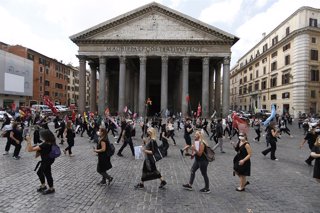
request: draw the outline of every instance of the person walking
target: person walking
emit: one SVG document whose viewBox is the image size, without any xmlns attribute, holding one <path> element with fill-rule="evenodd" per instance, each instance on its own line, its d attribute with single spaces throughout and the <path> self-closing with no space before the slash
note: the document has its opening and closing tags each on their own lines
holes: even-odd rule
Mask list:
<svg viewBox="0 0 320 213">
<path fill-rule="evenodd" d="M 186 151 L 185 156 L 191 156 L 190 152 L 189 154 L 189 149 L 191 145 L 191 136 L 190 136 L 193 132 L 193 128 L 191 124 L 191 118 L 187 118 L 185 122 L 184 128 L 185 128 L 184 134 L 184 138 L 186 143 L 186 146 L 182 149 L 180 149 L 181 155 L 183 156 L 184 151 Z"/>
<path fill-rule="evenodd" d="M 19 123 L 19 126 L 17 122 L 14 122 L 12 126 L 12 131 L 10 133 L 10 138 L 11 144 L 15 146 L 15 151 L 14 149 L 13 157 L 15 160 L 19 160 L 20 158 L 19 153 L 20 155 L 21 146 L 22 148 L 21 144 L 23 140 L 22 133 L 22 129 Z"/>
<path fill-rule="evenodd" d="M 194 158 L 194 162 L 192 167 L 191 169 L 191 173 L 189 181 L 189 183 L 183 185 L 183 188 L 189 190 L 193 190 L 192 185 L 194 181 L 196 171 L 200 168 L 201 173 L 204 179 L 205 184 L 204 188 L 200 190 L 200 192 L 205 193 L 209 193 L 211 192 L 209 188 L 209 179 L 207 173 L 207 168 L 209 163 L 208 160 L 205 155 L 207 145 L 206 141 L 204 141 L 201 131 L 196 131 L 195 134 L 195 140 L 191 148 L 192 150 L 192 158 Z"/>
<path fill-rule="evenodd" d="M 63 144 L 64 140 L 63 139 L 64 136 L 63 135 L 66 129 L 66 125 L 64 120 L 63 119 L 60 121 L 60 125 L 59 125 L 57 138 L 61 138 L 60 144 Z"/>
<path fill-rule="evenodd" d="M 37 190 L 38 192 L 42 192 L 43 195 L 54 193 L 55 191 L 54 187 L 53 186 L 53 179 L 51 169 L 51 167 L 55 160 L 54 158 L 50 158 L 50 155 L 49 155 L 51 151 L 53 146 L 56 146 L 56 139 L 54 135 L 50 130 L 46 129 L 40 131 L 40 136 L 41 138 L 44 142 L 41 144 L 36 146 L 32 146 L 31 143 L 31 139 L 28 135 L 26 138 L 27 144 L 27 151 L 30 152 L 36 151 L 41 157 L 41 161 L 38 164 L 36 168 L 37 168 L 40 163 L 40 166 L 37 172 L 41 185 L 40 186 Z M 45 183 L 46 179 L 49 188 L 47 188 Z"/>
<path fill-rule="evenodd" d="M 315 177 L 316 181 L 320 183 L 320 137 L 319 135 L 316 141 L 312 150 L 311 155 L 315 160 L 314 170 L 313 177 L 314 179 Z"/>
<path fill-rule="evenodd" d="M 306 135 L 304 138 L 304 139 L 300 145 L 300 150 L 307 141 L 309 146 L 310 151 L 312 151 L 315 143 L 318 136 L 315 130 L 316 130 L 316 125 L 313 125 L 310 130 Z M 315 159 L 310 155 L 305 161 L 305 163 L 309 165 L 310 166 L 312 166 L 312 161 Z"/>
<path fill-rule="evenodd" d="M 160 179 L 161 180 L 159 188 L 162 190 L 167 183 L 164 179 L 160 172 L 157 170 L 156 163 L 152 155 L 156 152 L 155 151 L 154 147 L 157 147 L 156 138 L 156 132 L 154 128 L 150 127 L 147 131 L 147 135 L 148 135 L 147 141 L 144 140 L 143 151 L 145 154 L 145 159 L 143 165 L 141 181 L 134 187 L 137 189 L 143 189 L 144 187 L 144 182 L 147 181 L 156 179 Z"/>
<path fill-rule="evenodd" d="M 160 148 L 161 152 L 162 150 L 162 154 L 165 158 L 166 157 L 168 153 L 167 154 L 168 147 L 169 149 L 169 144 L 168 142 L 170 134 L 168 130 L 167 129 L 165 124 L 164 123 L 161 127 L 161 139 L 162 143 L 159 148 Z"/>
<path fill-rule="evenodd" d="M 124 142 L 120 149 L 119 150 L 117 154 L 119 157 L 123 157 L 122 152 L 125 147 L 129 144 L 133 157 L 134 155 L 135 157 L 134 150 L 132 139 L 132 129 L 131 122 L 132 122 L 131 120 L 127 120 L 125 129 L 124 130 L 123 135 L 122 137 Z"/>
<path fill-rule="evenodd" d="M 67 128 L 66 128 L 64 133 L 65 137 L 67 140 L 68 147 L 63 150 L 64 154 L 68 153 L 66 152 L 68 151 L 69 156 L 72 157 L 74 156 L 71 149 L 74 145 L 75 131 L 74 131 L 72 126 L 72 122 L 70 119 L 67 123 Z"/>
<path fill-rule="evenodd" d="M 258 136 L 254 138 L 254 141 L 256 141 L 260 142 L 261 132 L 261 126 L 260 122 L 258 118 L 255 118 L 254 122 L 253 123 L 253 127 L 257 135 Z"/>
<path fill-rule="evenodd" d="M 275 122 L 271 122 L 268 127 L 267 130 L 266 138 L 267 144 L 270 144 L 270 148 L 265 149 L 267 150 L 262 151 L 262 153 L 265 157 L 269 152 L 271 152 L 270 156 L 271 160 L 278 160 L 275 155 L 276 148 L 277 148 L 276 144 L 278 135 L 278 132 L 275 127 Z"/>
<path fill-rule="evenodd" d="M 244 132 L 239 134 L 239 139 L 238 143 L 234 146 L 235 150 L 237 153 L 233 160 L 234 167 L 234 172 L 238 177 L 239 175 L 240 182 L 240 186 L 236 188 L 236 191 L 245 191 L 245 186 L 249 184 L 249 181 L 245 180 L 247 176 L 250 176 L 251 172 L 251 163 L 250 159 L 252 154 L 252 151 L 249 143 L 248 142 L 247 136 Z"/>
<path fill-rule="evenodd" d="M 216 137 L 219 144 L 220 150 L 221 153 L 225 153 L 225 151 L 223 149 L 223 131 L 222 120 L 221 118 L 219 119 L 218 120 L 216 127 Z"/>
<path fill-rule="evenodd" d="M 98 154 L 98 158 L 97 171 L 102 177 L 102 178 L 101 182 L 97 183 L 100 185 L 106 185 L 106 180 L 108 180 L 108 184 L 109 186 L 113 179 L 107 172 L 108 170 L 112 168 L 111 159 L 111 157 L 107 155 L 107 150 L 108 150 L 110 146 L 110 142 L 107 135 L 108 135 L 107 130 L 108 129 L 104 128 L 100 127 L 98 132 L 97 133 L 97 134 L 99 138 L 96 149 L 94 149 L 94 152 Z"/>
<path fill-rule="evenodd" d="M 122 117 L 121 120 L 121 125 L 120 123 L 121 130 L 118 138 L 116 142 L 114 143 L 119 144 L 120 141 L 122 137 L 124 130 L 126 126 L 126 122 L 125 117 Z"/>
</svg>

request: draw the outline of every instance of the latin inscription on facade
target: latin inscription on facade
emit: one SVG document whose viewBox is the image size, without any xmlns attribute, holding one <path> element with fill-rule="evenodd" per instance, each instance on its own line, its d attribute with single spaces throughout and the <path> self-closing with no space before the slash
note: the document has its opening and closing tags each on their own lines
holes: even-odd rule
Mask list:
<svg viewBox="0 0 320 213">
<path fill-rule="evenodd" d="M 172 46 L 161 47 L 157 46 L 153 47 L 133 46 L 123 46 L 119 47 L 115 46 L 113 47 L 105 47 L 105 51 L 108 52 L 116 52 L 114 53 L 123 52 L 132 53 L 145 52 L 149 52 L 168 53 L 175 53 L 194 52 L 199 53 L 203 50 L 202 49 L 201 47 L 170 47 Z"/>
</svg>

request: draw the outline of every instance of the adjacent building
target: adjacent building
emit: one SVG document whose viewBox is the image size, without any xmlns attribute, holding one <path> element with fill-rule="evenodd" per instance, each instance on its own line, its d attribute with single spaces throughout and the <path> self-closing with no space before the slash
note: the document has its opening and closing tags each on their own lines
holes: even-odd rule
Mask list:
<svg viewBox="0 0 320 213">
<path fill-rule="evenodd" d="M 43 96 L 49 96 L 54 103 L 57 104 L 69 105 L 72 103 L 77 103 L 79 95 L 79 86 L 78 69 L 58 61 L 33 50 L 19 45 L 15 45 L 13 46 L 1 43 L 1 68 L 0 73 L 4 83 L 0 85 L 0 94 L 1 100 L 0 106 L 5 108 L 12 105 L 13 102 L 17 106 L 31 106 L 34 104 L 44 104 Z"/>
<path fill-rule="evenodd" d="M 236 66 L 231 69 L 230 84 L 230 105 L 233 110 L 247 110 L 252 111 L 256 108 L 271 109 L 271 104 L 275 104 L 279 114 L 288 113 L 297 117 L 299 113 L 320 113 L 320 90 L 319 71 L 320 63 L 319 59 L 320 41 L 320 10 L 309 7 L 302 7 L 295 12 L 267 35 L 263 35 L 263 39 L 237 61 Z"/>
</svg>

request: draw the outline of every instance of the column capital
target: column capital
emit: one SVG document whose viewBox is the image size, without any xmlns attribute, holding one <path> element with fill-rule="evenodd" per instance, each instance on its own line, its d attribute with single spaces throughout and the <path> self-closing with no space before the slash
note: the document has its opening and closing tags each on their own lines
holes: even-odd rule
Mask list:
<svg viewBox="0 0 320 213">
<path fill-rule="evenodd" d="M 139 57 L 140 63 L 141 64 L 146 64 L 147 58 L 146 56 L 141 56 Z"/>
<path fill-rule="evenodd" d="M 94 61 L 89 61 L 89 65 L 91 69 L 92 70 L 96 70 L 98 66 Z"/>
<path fill-rule="evenodd" d="M 119 61 L 121 64 L 125 64 L 126 62 L 126 57 L 124 56 L 119 56 Z"/>
<path fill-rule="evenodd" d="M 209 65 L 209 60 L 210 62 L 209 57 L 203 57 L 202 59 L 203 65 Z"/>
<path fill-rule="evenodd" d="M 99 59 L 99 63 L 102 64 L 106 64 L 106 59 L 107 61 L 106 57 L 102 56 L 100 56 Z"/>
<path fill-rule="evenodd" d="M 86 62 L 87 58 L 86 56 L 82 55 L 76 55 L 76 56 L 79 60 L 80 64 L 82 62 Z"/>
<path fill-rule="evenodd" d="M 161 56 L 161 59 L 163 63 L 167 63 L 169 58 L 168 56 Z"/>
<path fill-rule="evenodd" d="M 182 60 L 184 65 L 188 65 L 189 63 L 189 57 L 183 57 Z"/>
<path fill-rule="evenodd" d="M 229 55 L 228 57 L 224 57 L 223 62 L 224 65 L 226 65 L 230 64 L 231 57 L 230 59 Z"/>
</svg>

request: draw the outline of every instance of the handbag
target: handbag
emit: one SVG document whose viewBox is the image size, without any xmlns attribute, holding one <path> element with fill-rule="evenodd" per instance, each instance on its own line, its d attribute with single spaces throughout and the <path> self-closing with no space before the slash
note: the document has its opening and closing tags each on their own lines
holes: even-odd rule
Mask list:
<svg viewBox="0 0 320 213">
<path fill-rule="evenodd" d="M 152 142 L 151 146 L 152 145 L 153 158 L 155 162 L 156 162 L 162 159 L 163 157 L 163 156 L 156 142 L 157 141 L 152 141 L 151 144 Z"/>
<path fill-rule="evenodd" d="M 204 154 L 208 161 L 211 162 L 214 160 L 215 160 L 215 153 L 213 149 L 211 147 L 207 146 L 206 145 L 206 149 L 204 153 Z"/>
</svg>

